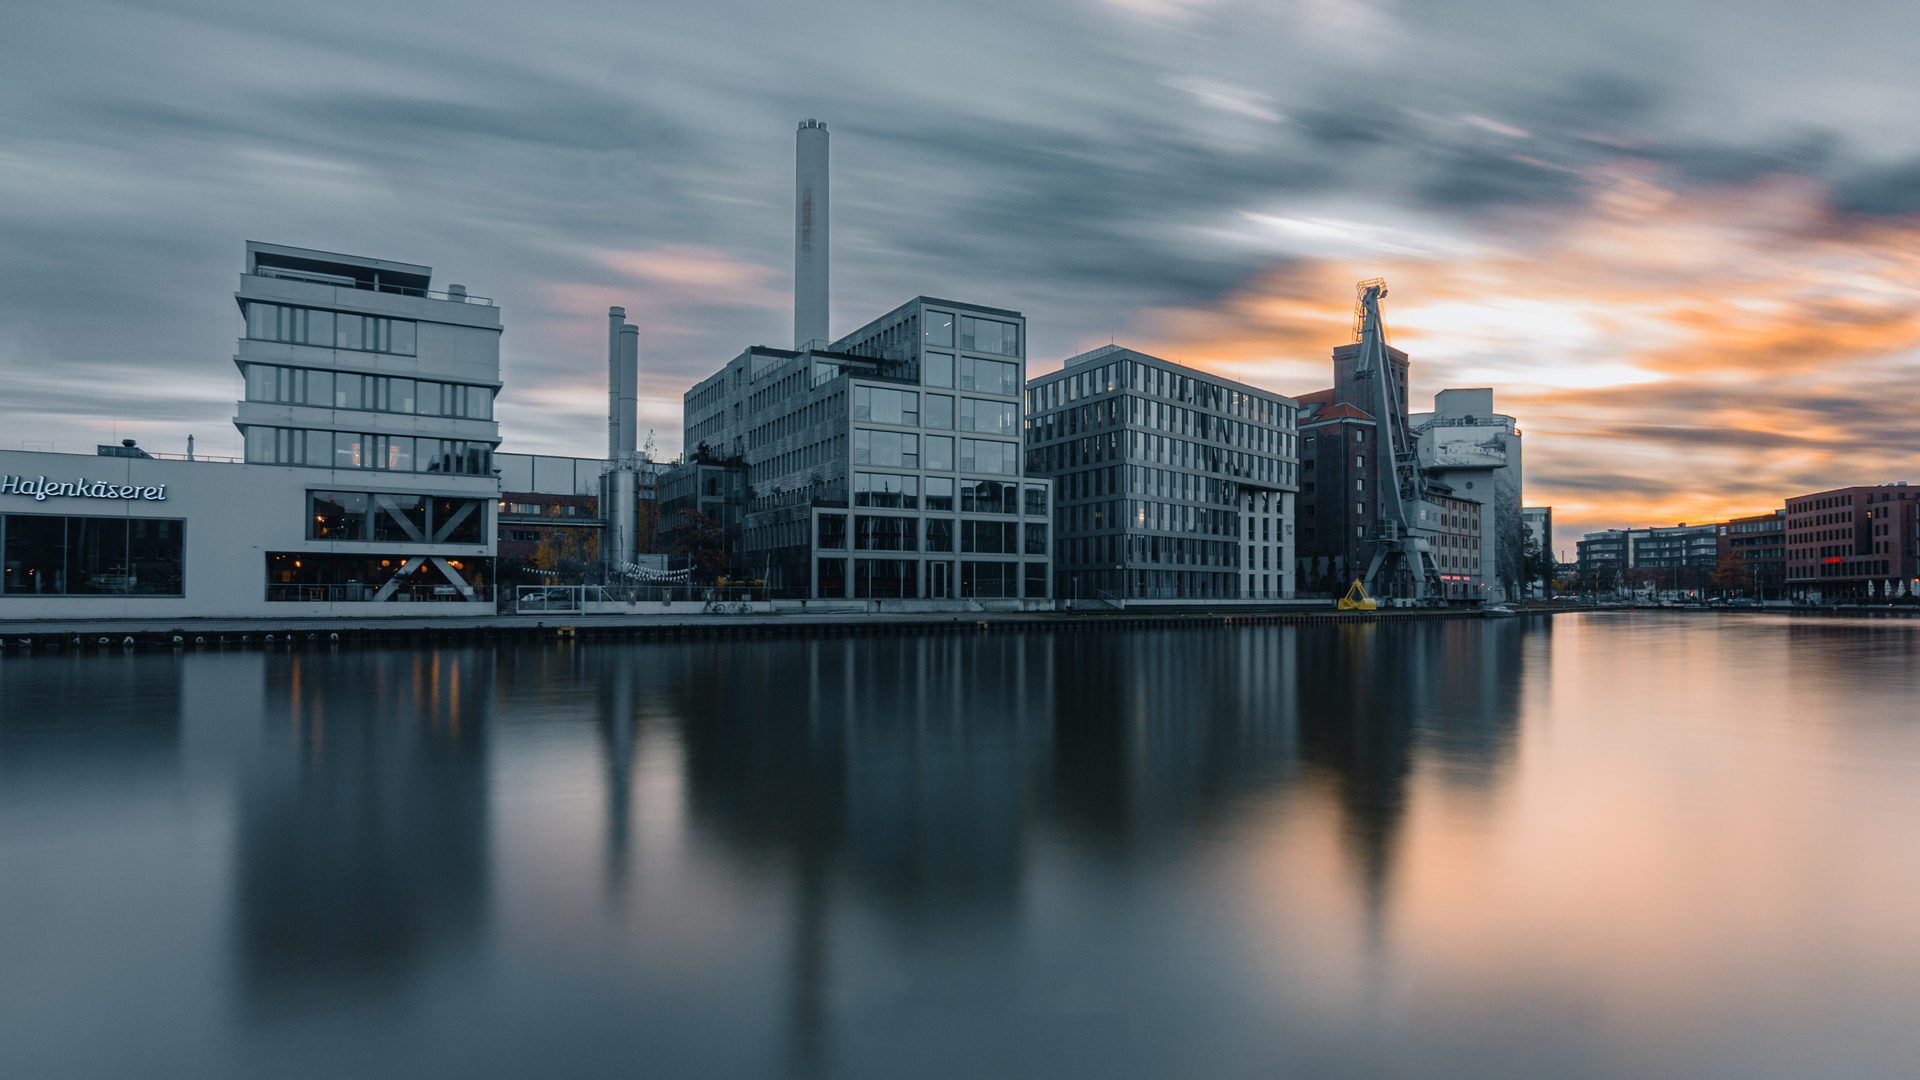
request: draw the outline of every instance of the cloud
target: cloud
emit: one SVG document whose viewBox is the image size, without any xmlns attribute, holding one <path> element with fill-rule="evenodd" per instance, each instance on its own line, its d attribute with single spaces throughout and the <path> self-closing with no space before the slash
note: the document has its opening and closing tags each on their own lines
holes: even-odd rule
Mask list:
<svg viewBox="0 0 1920 1080">
<path fill-rule="evenodd" d="M 1170 76 L 1162 80 L 1167 86 L 1188 93 L 1201 103 L 1224 112 L 1269 123 L 1278 123 L 1284 118 L 1270 107 L 1272 96 L 1197 76 Z"/>
<path fill-rule="evenodd" d="M 1636 171 L 1627 180 L 1647 188 L 1622 211 L 1618 176 L 1595 176 L 1582 211 L 1546 236 L 1502 246 L 1488 236 L 1474 257 L 1450 260 L 1349 257 L 1294 264 L 1203 310 L 1180 308 L 1155 313 L 1141 347 L 1210 357 L 1244 375 L 1265 357 L 1277 376 L 1252 381 L 1297 393 L 1331 383 L 1328 367 L 1312 386 L 1288 386 L 1302 360 L 1349 339 L 1350 281 L 1382 274 L 1391 283 L 1386 315 L 1396 345 L 1412 353 L 1415 400 L 1448 385 L 1495 385 L 1497 403 L 1529 432 L 1526 473 L 1529 502 L 1567 504 L 1561 520 L 1579 528 L 1627 515 L 1701 519 L 1764 510 L 1807 488 L 1880 480 L 1920 466 L 1905 406 L 1920 385 L 1920 221 L 1857 220 L 1835 211 L 1821 185 L 1788 177 L 1686 192 L 1659 188 L 1656 175 Z"/>
<path fill-rule="evenodd" d="M 1418 351 L 1421 390 L 1455 378 L 1492 383 L 1532 432 L 1529 479 L 1628 477 L 1619 510 L 1806 477 L 1859 460 L 1880 471 L 1898 463 L 1865 443 L 1900 429 L 1881 404 L 1908 383 L 1911 217 L 1920 206 L 1920 133 L 1903 121 L 1917 101 L 1902 68 L 1920 9 L 1746 10 L 1733 29 L 1657 4 L 1527 11 L 1486 0 L 1437 7 L 1344 0 L 976 4 L 963 21 L 938 4 L 660 4 L 341 3 L 303 7 L 197 0 L 161 7 L 78 3 L 22 8 L 0 48 L 0 367 L 33 374 L 30 392 L 0 403 L 0 427 L 16 438 L 90 444 L 96 415 L 149 400 L 154 438 L 232 429 L 233 276 L 249 238 L 419 262 L 502 303 L 505 441 L 597 454 L 606 306 L 624 305 L 641 326 L 646 407 L 670 410 L 683 390 L 746 345 L 787 341 L 793 122 L 817 115 L 834 131 L 834 330 L 846 330 L 919 292 L 972 299 L 1028 314 L 1036 371 L 1089 344 L 1139 335 L 1168 355 L 1220 365 L 1294 393 L 1325 385 L 1326 349 L 1349 334 L 1352 280 L 1388 273 L 1395 333 Z M 1653 485 L 1679 459 L 1701 478 Z M 1721 445 L 1677 431 L 1737 432 Z M 1764 433 L 1801 433 L 1799 443 L 1767 446 Z"/>
<path fill-rule="evenodd" d="M 1521 139 L 1530 138 L 1530 134 L 1524 130 L 1480 116 L 1470 114 L 1461 118 L 1466 122 L 1510 138 Z"/>
</svg>

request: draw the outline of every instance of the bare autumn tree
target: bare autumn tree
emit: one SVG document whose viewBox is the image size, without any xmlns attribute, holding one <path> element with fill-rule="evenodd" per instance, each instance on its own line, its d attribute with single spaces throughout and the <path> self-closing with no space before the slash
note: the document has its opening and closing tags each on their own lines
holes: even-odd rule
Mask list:
<svg viewBox="0 0 1920 1080">
<path fill-rule="evenodd" d="M 709 517 L 697 511 L 684 509 L 676 515 L 678 520 L 672 530 L 671 552 L 687 557 L 690 566 L 701 576 L 713 576 L 726 569 L 727 562 L 724 547 L 724 534 L 720 526 Z"/>
<path fill-rule="evenodd" d="M 1752 584 L 1752 576 L 1749 569 L 1739 552 L 1728 552 L 1720 561 L 1712 576 L 1712 580 L 1715 586 L 1730 592 L 1748 589 Z"/>
<path fill-rule="evenodd" d="M 530 561 L 533 567 L 553 575 L 547 583 L 580 584 L 586 581 L 589 572 L 598 559 L 598 538 L 572 530 L 545 530 L 544 536 Z"/>
</svg>

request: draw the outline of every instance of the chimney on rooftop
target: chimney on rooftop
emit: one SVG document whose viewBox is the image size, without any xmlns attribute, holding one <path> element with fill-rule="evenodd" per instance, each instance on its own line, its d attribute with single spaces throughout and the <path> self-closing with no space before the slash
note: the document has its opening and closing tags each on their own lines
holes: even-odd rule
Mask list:
<svg viewBox="0 0 1920 1080">
<path fill-rule="evenodd" d="M 609 308 L 608 373 L 609 406 L 608 425 L 608 459 L 618 461 L 634 453 L 637 447 L 637 326 L 626 323 L 624 308 L 615 306 Z"/>
<path fill-rule="evenodd" d="M 609 307 L 608 372 L 609 409 L 608 420 L 608 460 L 603 468 L 602 513 L 608 526 L 602 554 L 615 570 L 624 571 L 634 558 L 637 541 L 637 479 L 635 460 L 637 436 L 637 326 L 626 323 L 624 307 Z"/>
<path fill-rule="evenodd" d="M 828 134 L 825 124 L 812 118 L 799 123 L 796 150 L 796 178 L 794 348 L 803 350 L 811 341 L 829 338 L 829 289 Z"/>
</svg>

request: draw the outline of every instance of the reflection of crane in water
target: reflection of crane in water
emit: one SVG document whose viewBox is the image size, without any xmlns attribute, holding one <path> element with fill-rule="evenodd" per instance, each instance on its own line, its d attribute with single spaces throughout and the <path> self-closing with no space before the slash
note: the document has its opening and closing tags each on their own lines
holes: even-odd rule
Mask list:
<svg viewBox="0 0 1920 1080">
<path fill-rule="evenodd" d="M 1429 540 L 1431 530 L 1420 524 L 1426 515 L 1409 513 L 1409 502 L 1417 509 L 1425 487 L 1413 435 L 1401 406 L 1402 389 L 1396 385 L 1394 365 L 1388 359 L 1386 333 L 1378 302 L 1388 293 L 1384 279 L 1359 282 L 1355 317 L 1360 346 L 1354 377 L 1371 381 L 1374 413 L 1379 419 L 1383 436 L 1376 450 L 1380 465 L 1377 521 L 1369 538 L 1376 550 L 1363 579 L 1367 591 L 1378 593 L 1377 577 L 1384 568 L 1387 582 L 1411 580 L 1412 595 L 1417 599 L 1445 594 Z"/>
</svg>

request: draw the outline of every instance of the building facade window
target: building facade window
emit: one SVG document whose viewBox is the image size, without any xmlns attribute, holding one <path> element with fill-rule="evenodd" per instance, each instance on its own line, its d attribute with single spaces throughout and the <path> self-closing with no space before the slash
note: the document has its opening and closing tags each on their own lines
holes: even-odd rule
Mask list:
<svg viewBox="0 0 1920 1080">
<path fill-rule="evenodd" d="M 481 422 L 493 419 L 493 386 L 471 386 L 462 382 L 440 382 L 328 371 L 253 362 L 246 366 L 246 401 L 293 405 L 313 405 L 327 409 L 362 409 L 384 413 L 404 413 L 426 417 L 459 417 Z"/>
<path fill-rule="evenodd" d="M 962 315 L 960 319 L 960 349 L 1010 356 L 1020 356 L 1018 328 L 1017 324 Z"/>
<path fill-rule="evenodd" d="M 845 514 L 822 514 L 818 517 L 816 546 L 820 549 L 829 550 L 845 550 L 847 542 L 847 523 Z"/>
<path fill-rule="evenodd" d="M 854 388 L 854 419 L 858 421 L 917 427 L 919 423 L 919 397 L 918 392 L 859 386 Z"/>
<path fill-rule="evenodd" d="M 925 439 L 925 468 L 937 471 L 953 471 L 955 467 L 955 441 L 952 437 L 928 435 Z"/>
<path fill-rule="evenodd" d="M 926 493 L 926 509 L 930 512 L 952 512 L 955 508 L 955 480 L 950 477 L 929 477 L 925 479 Z"/>
<path fill-rule="evenodd" d="M 4 552 L 4 581 L 0 595 L 144 596 L 184 596 L 184 520 L 134 517 L 91 517 L 26 514 L 0 514 L 0 552 Z"/>
<path fill-rule="evenodd" d="M 904 517 L 857 515 L 855 519 L 855 550 L 902 551 L 918 551 L 917 519 Z"/>
<path fill-rule="evenodd" d="M 251 339 L 356 351 L 379 352 L 411 356 L 417 353 L 417 325 L 414 321 L 385 318 L 258 302 L 247 302 L 245 316 L 247 337 Z"/>
<path fill-rule="evenodd" d="M 871 473 L 856 473 L 854 485 L 854 505 L 898 509 L 917 509 L 919 505 L 919 478 L 915 476 Z"/>
<path fill-rule="evenodd" d="M 1047 564 L 1034 562 L 1024 563 L 1024 597 L 1041 600 L 1047 596 Z"/>
<path fill-rule="evenodd" d="M 245 428 L 245 460 L 250 463 L 299 465 L 330 468 L 487 475 L 492 473 L 492 444 L 483 442 L 271 427 L 252 425 Z"/>
<path fill-rule="evenodd" d="M 400 543 L 471 544 L 483 543 L 486 499 L 444 498 L 416 494 L 327 491 L 310 491 L 309 539 L 319 540 Z"/>
<path fill-rule="evenodd" d="M 961 562 L 961 597 L 966 598 L 1008 598 L 1017 596 L 1019 563 L 1006 562 L 966 560 Z"/>
<path fill-rule="evenodd" d="M 1012 397 L 1019 396 L 1020 380 L 1020 365 L 1015 362 L 1008 362 L 968 356 L 961 358 L 959 365 L 959 389 Z"/>
<path fill-rule="evenodd" d="M 998 475 L 1018 475 L 1018 443 L 968 439 L 960 439 L 960 471 Z"/>
<path fill-rule="evenodd" d="M 855 429 L 853 463 L 908 468 L 919 468 L 919 435 L 901 432 Z"/>
<path fill-rule="evenodd" d="M 908 560 L 856 559 L 855 563 L 854 594 L 856 598 L 888 599 L 903 598 L 914 598 L 918 596 L 918 562 Z"/>
<path fill-rule="evenodd" d="M 923 343 L 928 346 L 948 348 L 954 347 L 954 317 L 949 313 L 928 310 L 923 313 Z"/>
<path fill-rule="evenodd" d="M 987 480 L 968 480 L 961 482 L 961 511 L 969 513 L 989 513 L 1014 515 L 1019 513 L 1019 485 Z"/>
<path fill-rule="evenodd" d="M 988 434 L 1012 436 L 1018 429 L 1018 407 L 1012 403 L 970 398 L 963 398 L 960 404 L 959 430 Z"/>
<path fill-rule="evenodd" d="M 1020 554 L 1019 525 L 1013 522 L 962 520 L 960 524 L 960 550 L 964 553 L 1003 554 Z"/>
<path fill-rule="evenodd" d="M 317 552 L 269 552 L 267 556 L 267 601 L 274 602 L 483 602 L 493 600 L 491 558 L 345 554 Z"/>
<path fill-rule="evenodd" d="M 955 359 L 953 354 L 930 352 L 925 355 L 924 367 L 926 384 L 933 387 L 955 388 Z"/>
<path fill-rule="evenodd" d="M 817 595 L 824 597 L 842 597 L 846 595 L 847 579 L 847 560 L 843 558 L 821 558 L 816 561 L 817 587 Z"/>
</svg>

